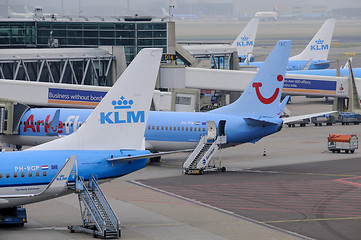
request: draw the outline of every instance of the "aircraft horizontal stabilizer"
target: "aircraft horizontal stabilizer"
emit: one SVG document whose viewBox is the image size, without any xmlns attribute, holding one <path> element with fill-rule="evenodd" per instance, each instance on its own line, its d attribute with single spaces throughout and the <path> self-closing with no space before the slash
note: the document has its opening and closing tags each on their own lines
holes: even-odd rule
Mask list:
<svg viewBox="0 0 361 240">
<path fill-rule="evenodd" d="M 0 198 L 14 198 L 33 197 L 38 196 L 44 194 L 50 190 L 54 189 L 55 188 L 59 189 L 60 188 L 65 188 L 67 184 L 69 176 L 76 160 L 77 156 L 71 156 L 66 162 L 61 169 L 55 176 L 46 188 L 40 192 L 36 194 L 10 195 L 0 195 Z"/>
<path fill-rule="evenodd" d="M 284 118 L 283 119 L 283 123 L 289 123 L 305 119 L 315 117 L 322 116 L 327 114 L 331 114 L 336 112 L 338 111 L 331 111 L 327 112 L 322 112 L 310 114 L 303 115 L 290 117 Z"/>
<path fill-rule="evenodd" d="M 160 156 L 174 154 L 187 152 L 191 152 L 195 149 L 184 149 L 186 150 L 181 150 L 165 152 L 153 153 L 146 154 L 140 155 L 128 156 L 124 157 L 120 157 L 110 158 L 106 160 L 110 162 L 117 161 L 123 161 L 139 159 L 150 158 L 158 157 Z"/>
<path fill-rule="evenodd" d="M 329 64 L 332 62 L 330 61 L 325 61 L 321 62 L 318 62 L 314 63 L 314 65 L 319 66 Z"/>
<path fill-rule="evenodd" d="M 272 121 L 275 119 L 269 118 L 253 118 L 247 117 L 249 118 L 244 118 L 245 122 L 250 126 L 266 126 L 277 125 L 280 123 L 278 122 Z"/>
</svg>

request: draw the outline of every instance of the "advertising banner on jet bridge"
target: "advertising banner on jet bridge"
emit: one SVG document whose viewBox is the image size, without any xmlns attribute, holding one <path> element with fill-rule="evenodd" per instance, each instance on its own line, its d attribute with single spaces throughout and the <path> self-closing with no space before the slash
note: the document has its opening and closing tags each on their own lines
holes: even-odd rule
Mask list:
<svg viewBox="0 0 361 240">
<path fill-rule="evenodd" d="M 288 74 L 285 79 L 283 90 L 284 94 L 296 95 L 313 96 L 328 97 L 326 96 L 335 97 L 348 97 L 348 77 L 334 77 L 306 76 L 302 77 L 299 75 L 293 76 L 289 76 L 292 74 Z"/>
<path fill-rule="evenodd" d="M 96 106 L 100 101 L 101 101 L 107 92 L 105 91 L 97 91 L 77 90 L 67 89 L 53 88 L 49 88 L 48 93 L 48 103 L 71 105 Z"/>
</svg>

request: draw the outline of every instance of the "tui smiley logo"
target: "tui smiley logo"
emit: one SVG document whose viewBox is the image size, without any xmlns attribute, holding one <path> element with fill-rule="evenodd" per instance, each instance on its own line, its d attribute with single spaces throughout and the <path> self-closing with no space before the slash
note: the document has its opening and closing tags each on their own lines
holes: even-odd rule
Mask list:
<svg viewBox="0 0 361 240">
<path fill-rule="evenodd" d="M 262 83 L 258 82 L 256 82 L 252 84 L 252 87 L 254 87 L 256 92 L 256 94 L 259 100 L 264 104 L 270 104 L 275 101 L 280 91 L 279 87 L 278 89 L 277 87 L 275 91 L 273 94 L 270 98 L 264 98 L 260 92 L 260 87 L 262 87 Z M 283 76 L 282 75 L 278 75 L 277 77 L 277 81 L 281 82 L 283 80 Z"/>
</svg>

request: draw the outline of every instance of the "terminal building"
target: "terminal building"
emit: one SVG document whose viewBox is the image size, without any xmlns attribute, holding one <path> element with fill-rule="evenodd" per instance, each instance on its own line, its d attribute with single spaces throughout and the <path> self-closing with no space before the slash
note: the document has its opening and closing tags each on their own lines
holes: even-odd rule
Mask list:
<svg viewBox="0 0 361 240">
<path fill-rule="evenodd" d="M 123 46 L 127 63 L 130 63 L 139 51 L 143 48 L 163 48 L 164 53 L 174 53 L 174 43 L 175 39 L 174 32 L 174 22 L 150 17 L 136 17 L 114 18 L 96 18 L 92 19 L 88 18 L 79 18 L 75 19 L 69 18 L 54 18 L 14 19 L 10 18 L 0 19 L 0 48 L 30 48 L 67 47 L 78 47 L 119 46 Z"/>
</svg>

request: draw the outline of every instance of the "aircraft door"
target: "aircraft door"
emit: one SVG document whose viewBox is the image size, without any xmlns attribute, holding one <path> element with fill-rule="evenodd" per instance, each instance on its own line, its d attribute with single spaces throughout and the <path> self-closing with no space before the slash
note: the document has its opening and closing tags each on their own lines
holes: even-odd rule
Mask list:
<svg viewBox="0 0 361 240">
<path fill-rule="evenodd" d="M 217 135 L 217 130 L 216 125 L 214 121 L 207 121 L 207 140 L 212 140 L 212 141 L 216 139 Z"/>
<path fill-rule="evenodd" d="M 226 120 L 221 120 L 219 121 L 218 130 L 219 136 L 223 136 L 227 135 L 225 133 L 225 128 Z"/>
</svg>

